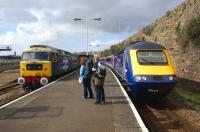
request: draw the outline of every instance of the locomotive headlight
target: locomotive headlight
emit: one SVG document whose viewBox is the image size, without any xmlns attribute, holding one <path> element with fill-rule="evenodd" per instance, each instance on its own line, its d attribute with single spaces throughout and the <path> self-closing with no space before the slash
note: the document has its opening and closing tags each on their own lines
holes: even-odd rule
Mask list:
<svg viewBox="0 0 200 132">
<path fill-rule="evenodd" d="M 19 77 L 18 80 L 18 84 L 24 85 L 23 84 L 25 83 L 25 79 L 23 77 Z"/>
<path fill-rule="evenodd" d="M 136 76 L 135 79 L 135 81 L 140 81 L 142 79 L 141 76 Z"/>
<path fill-rule="evenodd" d="M 142 76 L 142 80 L 146 81 L 147 79 L 147 77 L 146 76 Z"/>
<path fill-rule="evenodd" d="M 169 76 L 169 80 L 173 80 L 175 78 L 173 76 Z"/>
<path fill-rule="evenodd" d="M 40 80 L 40 82 L 43 86 L 44 85 L 48 84 L 48 79 L 46 77 L 42 77 Z"/>
</svg>

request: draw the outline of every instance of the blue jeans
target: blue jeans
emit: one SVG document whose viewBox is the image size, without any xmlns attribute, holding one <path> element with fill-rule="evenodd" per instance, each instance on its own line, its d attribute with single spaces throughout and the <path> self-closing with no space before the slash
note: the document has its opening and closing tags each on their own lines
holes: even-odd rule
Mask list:
<svg viewBox="0 0 200 132">
<path fill-rule="evenodd" d="M 84 98 L 89 98 L 87 97 L 92 98 L 93 98 L 93 93 L 91 87 L 91 77 L 86 77 L 83 79 L 84 93 Z M 89 93 L 89 97 L 88 95 Z"/>
<path fill-rule="evenodd" d="M 103 86 L 95 86 L 96 98 L 96 102 L 99 103 L 102 101 L 105 102 L 105 95 Z"/>
</svg>

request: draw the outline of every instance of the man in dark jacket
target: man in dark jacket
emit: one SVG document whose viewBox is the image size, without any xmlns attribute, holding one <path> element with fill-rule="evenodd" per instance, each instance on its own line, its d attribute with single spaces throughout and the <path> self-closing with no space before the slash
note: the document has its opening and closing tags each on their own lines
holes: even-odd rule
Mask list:
<svg viewBox="0 0 200 132">
<path fill-rule="evenodd" d="M 93 64 L 93 60 L 88 56 L 87 62 L 86 62 L 85 66 L 85 70 L 84 74 L 85 78 L 84 78 L 86 83 L 85 86 L 88 92 L 89 93 L 88 98 L 93 98 L 93 93 L 91 88 L 91 84 L 92 72 L 93 74 L 92 70 Z"/>
<path fill-rule="evenodd" d="M 105 96 L 104 89 L 103 87 L 106 74 L 106 67 L 99 62 L 97 71 L 93 74 L 93 80 L 95 88 L 96 96 L 96 100 L 95 104 L 98 104 L 105 103 Z"/>
</svg>

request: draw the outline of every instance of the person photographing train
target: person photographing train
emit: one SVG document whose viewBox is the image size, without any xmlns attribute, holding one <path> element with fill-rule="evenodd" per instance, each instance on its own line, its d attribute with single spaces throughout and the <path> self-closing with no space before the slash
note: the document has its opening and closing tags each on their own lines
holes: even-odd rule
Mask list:
<svg viewBox="0 0 200 132">
<path fill-rule="evenodd" d="M 98 104 L 105 103 L 105 96 L 104 89 L 103 87 L 106 74 L 106 67 L 100 62 L 98 63 L 98 67 L 97 72 L 96 70 L 93 74 L 93 80 L 95 88 L 96 96 L 96 100 L 95 104 Z"/>
</svg>

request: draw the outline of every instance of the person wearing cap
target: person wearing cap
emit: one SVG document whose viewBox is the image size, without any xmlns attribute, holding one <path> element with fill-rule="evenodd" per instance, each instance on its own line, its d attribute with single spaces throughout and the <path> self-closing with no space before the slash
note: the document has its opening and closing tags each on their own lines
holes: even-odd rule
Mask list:
<svg viewBox="0 0 200 132">
<path fill-rule="evenodd" d="M 100 61 L 98 64 L 98 68 L 96 72 L 94 72 L 93 76 L 93 80 L 95 88 L 96 96 L 96 100 L 95 104 L 98 104 L 105 103 L 105 96 L 104 89 L 103 87 L 106 74 L 106 68 Z"/>
</svg>

